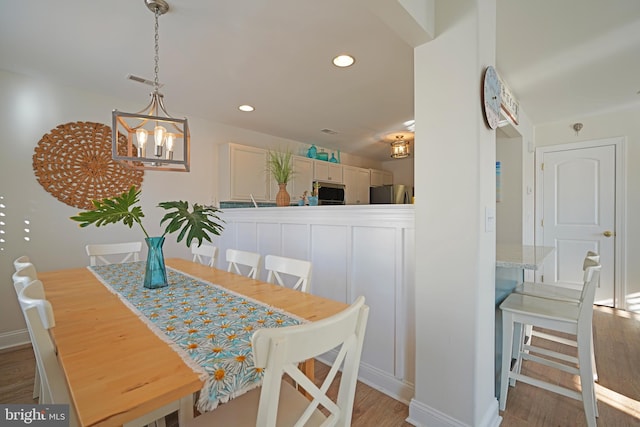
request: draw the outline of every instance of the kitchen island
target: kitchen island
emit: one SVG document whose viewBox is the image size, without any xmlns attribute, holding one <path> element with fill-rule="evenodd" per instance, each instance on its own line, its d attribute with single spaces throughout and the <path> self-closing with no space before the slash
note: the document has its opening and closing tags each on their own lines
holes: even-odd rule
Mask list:
<svg viewBox="0 0 640 427">
<path fill-rule="evenodd" d="M 362 381 L 407 404 L 414 395 L 415 338 L 414 317 L 415 260 L 414 237 L 414 205 L 342 205 L 338 206 L 310 206 L 239 208 L 224 209 L 220 216 L 225 222 L 225 231 L 216 242 L 220 252 L 216 267 L 226 268 L 225 254 L 227 247 L 257 252 L 263 256 L 273 254 L 310 260 L 313 266 L 310 289 L 313 294 L 350 304 L 358 295 L 364 295 L 367 303 L 371 308 L 360 367 L 359 376 Z M 262 270 L 259 279 L 266 280 L 266 272 Z"/>
<path fill-rule="evenodd" d="M 554 251 L 553 247 L 523 245 L 507 244 L 496 244 L 496 307 L 510 294 L 517 284 L 522 283 L 525 279 L 525 270 L 530 270 L 535 271 L 542 267 L 544 260 Z"/>
</svg>

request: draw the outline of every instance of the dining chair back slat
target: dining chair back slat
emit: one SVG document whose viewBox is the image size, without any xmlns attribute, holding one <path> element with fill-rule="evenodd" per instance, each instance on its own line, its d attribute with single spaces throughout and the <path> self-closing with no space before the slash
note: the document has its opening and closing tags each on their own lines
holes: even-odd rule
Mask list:
<svg viewBox="0 0 640 427">
<path fill-rule="evenodd" d="M 258 253 L 233 249 L 227 249 L 226 254 L 226 260 L 228 263 L 228 269 L 227 271 L 257 279 L 259 274 L 260 268 L 261 255 Z M 244 268 L 245 272 L 242 271 Z"/>
<path fill-rule="evenodd" d="M 211 267 L 215 267 L 216 258 L 217 252 L 217 247 L 211 245 L 203 244 L 199 246 L 192 245 L 193 261 Z"/>
<path fill-rule="evenodd" d="M 272 255 L 265 256 L 265 269 L 268 271 L 267 282 L 272 283 L 276 283 L 282 286 L 287 286 L 286 281 L 292 282 L 288 279 L 289 277 L 297 281 L 290 286 L 292 289 L 299 290 L 303 292 L 308 292 L 312 266 L 311 262 L 304 260 L 297 259 Z"/>
</svg>

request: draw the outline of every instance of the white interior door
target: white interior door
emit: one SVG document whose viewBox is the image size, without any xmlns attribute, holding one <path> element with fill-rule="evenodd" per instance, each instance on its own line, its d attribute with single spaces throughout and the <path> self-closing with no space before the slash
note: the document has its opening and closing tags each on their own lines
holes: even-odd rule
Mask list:
<svg viewBox="0 0 640 427">
<path fill-rule="evenodd" d="M 614 306 L 615 239 L 616 173 L 616 146 L 612 144 L 582 148 L 564 149 L 557 145 L 557 151 L 542 151 L 541 179 L 541 188 L 543 192 L 543 200 L 541 224 L 543 245 L 555 247 L 554 255 L 547 259 L 544 266 L 543 282 L 564 285 L 580 285 L 582 281 L 582 262 L 587 251 L 592 250 L 600 254 L 602 267 L 599 286 L 596 293 L 595 303 Z"/>
</svg>

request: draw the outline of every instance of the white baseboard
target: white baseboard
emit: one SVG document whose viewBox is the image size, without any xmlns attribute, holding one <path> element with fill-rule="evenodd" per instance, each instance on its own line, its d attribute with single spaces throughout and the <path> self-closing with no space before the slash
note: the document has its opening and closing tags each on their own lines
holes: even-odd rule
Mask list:
<svg viewBox="0 0 640 427">
<path fill-rule="evenodd" d="M 403 381 L 386 372 L 362 362 L 361 361 L 358 374 L 358 380 L 367 385 L 395 399 L 408 405 L 414 394 L 414 385 Z M 317 358 L 322 362 L 326 364 L 331 365 L 335 359 L 337 352 L 331 351 Z"/>
<path fill-rule="evenodd" d="M 14 347 L 31 343 L 30 339 L 29 334 L 27 329 L 18 330 L 2 333 L 0 335 L 0 350 L 8 349 Z"/>
<path fill-rule="evenodd" d="M 435 427 L 470 427 L 470 425 L 460 421 L 429 406 L 412 398 L 409 408 L 409 417 L 405 420 L 412 425 L 420 427 L 424 426 Z M 479 427 L 499 427 L 503 418 L 499 416 L 498 407 L 498 403 L 495 398 L 487 409 L 479 424 L 476 425 Z"/>
</svg>

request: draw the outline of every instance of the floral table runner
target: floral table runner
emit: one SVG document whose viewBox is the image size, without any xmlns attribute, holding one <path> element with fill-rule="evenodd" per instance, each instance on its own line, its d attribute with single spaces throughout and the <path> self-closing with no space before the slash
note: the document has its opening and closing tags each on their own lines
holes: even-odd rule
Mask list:
<svg viewBox="0 0 640 427">
<path fill-rule="evenodd" d="M 171 345 L 205 382 L 197 403 L 198 410 L 202 412 L 215 409 L 218 405 L 238 396 L 260 385 L 262 380 L 262 371 L 253 367 L 253 355 L 251 347 L 251 336 L 256 329 L 297 325 L 306 321 L 291 314 L 174 269 L 167 267 L 168 286 L 156 289 L 148 289 L 143 286 L 145 261 L 88 267 L 105 286 L 120 297 L 124 303 L 140 316 L 158 336 Z"/>
</svg>

